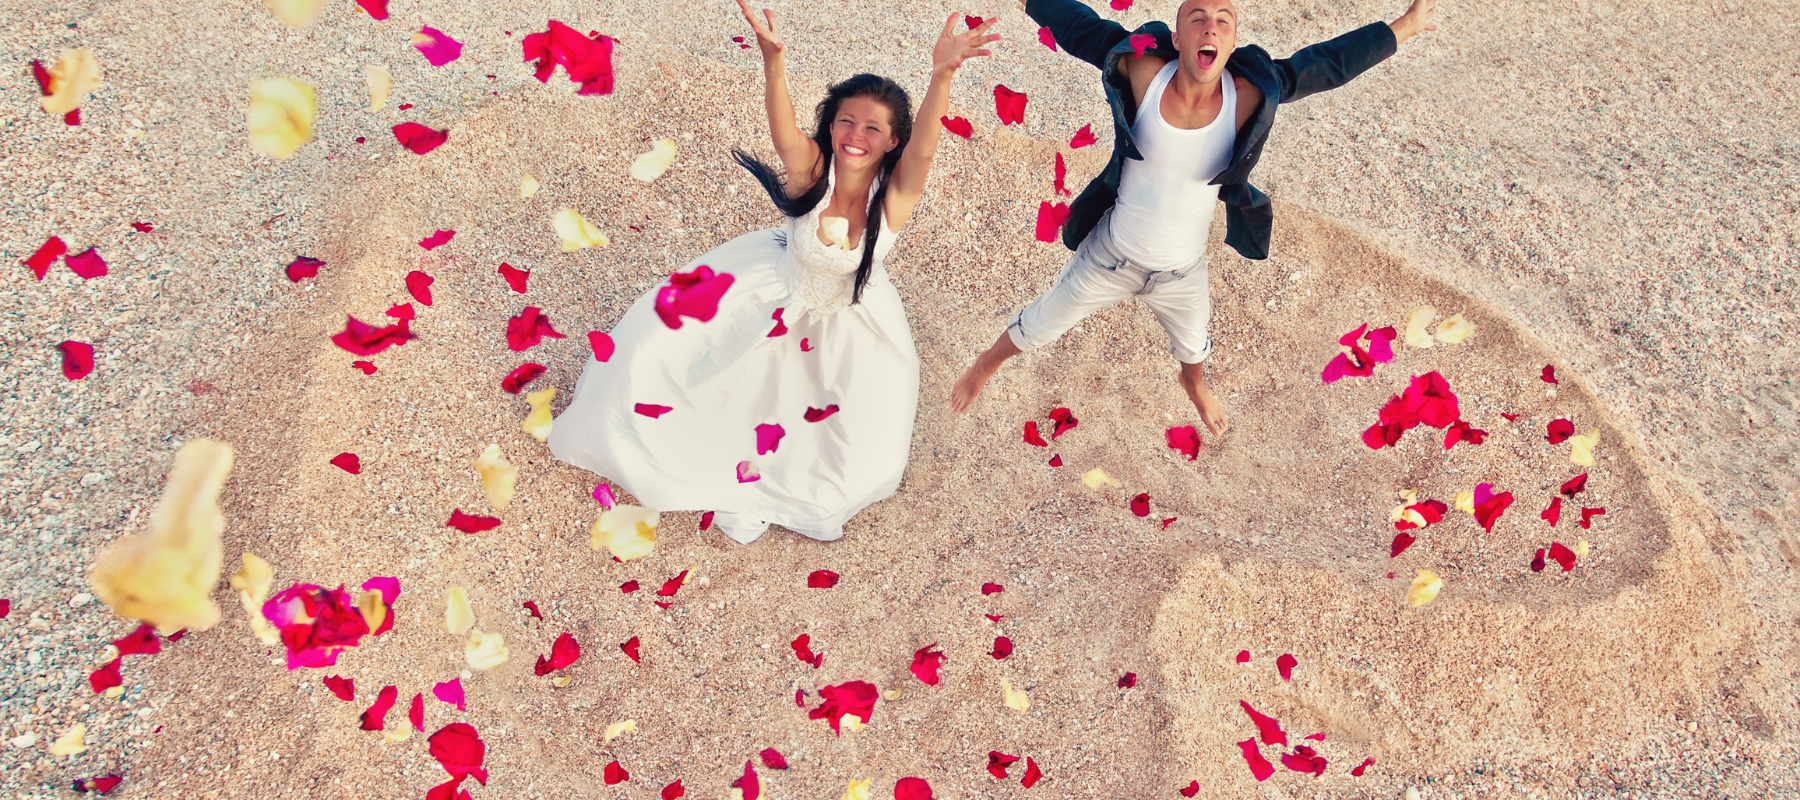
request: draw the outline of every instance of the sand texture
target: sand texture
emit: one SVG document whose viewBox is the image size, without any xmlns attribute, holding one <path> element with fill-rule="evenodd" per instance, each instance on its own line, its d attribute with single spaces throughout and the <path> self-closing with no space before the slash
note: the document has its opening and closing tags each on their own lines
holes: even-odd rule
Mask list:
<svg viewBox="0 0 1800 800">
<path fill-rule="evenodd" d="M 883 798 L 904 775 L 929 779 L 937 797 L 1169 798 L 1195 780 L 1205 797 L 1777 797 L 1797 792 L 1800 524 L 1795 395 L 1800 3 L 1445 3 L 1438 24 L 1349 87 L 1284 107 L 1255 180 L 1277 202 L 1272 259 L 1250 263 L 1214 242 L 1211 380 L 1233 421 L 1192 463 L 1164 445 L 1166 428 L 1198 424 L 1149 310 L 1123 303 L 1003 369 L 967 419 L 948 412 L 950 383 L 1019 308 L 1052 284 L 1069 253 L 1031 235 L 1059 151 L 1076 191 L 1106 163 L 1112 132 L 1093 68 L 1039 45 L 1035 26 L 1008 1 L 961 11 L 1003 18 L 1000 54 L 959 74 L 951 111 L 974 122 L 973 139 L 945 138 L 927 194 L 887 262 L 915 329 L 924 383 L 906 482 L 826 545 L 779 530 L 746 547 L 670 512 L 653 555 L 623 564 L 589 548 L 596 476 L 558 462 L 519 426 L 527 407 L 498 384 L 522 360 L 544 364 L 560 410 L 589 356 L 585 331 L 610 329 L 633 300 L 712 246 L 780 219 L 728 151 L 769 153 L 758 56 L 729 40 L 750 33 L 727 3 L 394 4 L 387 22 L 335 2 L 314 27 L 287 29 L 261 3 L 103 3 L 0 6 L 0 63 L 11 65 L 0 109 L 0 498 L 0 723 L 0 790 L 21 798 L 69 797 L 74 779 L 120 773 L 123 798 L 419 798 L 446 777 L 419 734 L 395 743 L 357 725 L 377 689 L 426 697 L 425 733 L 464 720 L 488 743 L 486 798 L 652 797 L 679 778 L 692 798 L 722 798 L 759 749 L 779 748 L 792 768 L 762 770 L 766 797 L 827 799 L 862 778 Z M 227 572 L 249 551 L 274 564 L 277 587 L 400 579 L 396 629 L 347 652 L 335 668 L 293 670 L 253 637 L 235 595 L 220 584 L 224 623 L 125 662 L 123 697 L 93 695 L 86 676 L 133 626 L 90 597 L 84 574 L 102 546 L 143 527 L 179 444 L 205 435 L 234 445 L 238 462 L 223 494 Z M 951 5 L 778 2 L 803 115 L 831 81 L 870 70 L 924 94 L 929 44 Z M 519 38 L 553 18 L 620 38 L 614 94 L 578 97 L 561 71 L 541 85 L 519 58 Z M 1359 438 L 1387 397 L 1436 369 L 1488 441 L 1447 450 L 1432 427 L 1373 452 Z M 1339 335 L 1362 324 L 1402 326 L 1424 304 L 1475 323 L 1465 343 L 1400 351 L 1371 376 L 1319 383 Z M 317 138 L 285 162 L 249 151 L 244 120 L 249 81 L 280 74 L 311 82 L 320 94 Z M 1280 54 L 1405 9 L 1390 3 L 1246 0 L 1243 38 Z M 364 376 L 327 337 L 409 298 L 401 280 L 414 269 L 437 278 L 407 342 Z M 1455 510 L 1394 559 L 1390 513 L 1403 489 L 1447 502 L 1480 482 L 1517 497 L 1490 532 Z M 106 71 L 77 128 L 42 110 L 26 62 L 91 47 Z M 1243 700 L 1331 760 L 1321 778 L 1283 769 L 1256 783 L 1235 744 L 1255 735 Z M 853 679 L 882 688 L 871 726 L 835 736 L 793 699 Z M 444 623 L 444 592 L 465 586 L 482 630 L 504 635 L 512 661 L 474 673 Z M 85 281 L 58 264 L 42 283 L 19 263 L 51 234 L 106 256 L 111 274 Z M 517 498 L 491 510 L 469 461 L 493 442 L 520 468 Z M 506 349 L 505 322 L 529 304 L 567 335 L 520 354 Z M 610 247 L 562 253 L 549 218 L 570 206 L 612 237 Z M 1591 470 L 1543 438 L 1558 417 L 1601 437 Z M 450 130 L 449 143 L 422 157 L 399 148 L 389 128 L 408 119 Z M 1081 423 L 1043 450 L 1021 442 L 1020 427 L 1065 405 Z M 463 41 L 461 59 L 431 68 L 407 40 L 423 24 Z M 634 157 L 665 136 L 679 145 L 672 170 L 648 186 L 627 174 Z M 561 689 L 531 667 L 567 631 L 584 649 Z M 1031 757 L 1046 777 L 1031 790 L 987 774 L 988 751 Z M 1001 127 L 992 109 L 996 83 L 1030 95 L 1024 126 Z M 94 343 L 96 373 L 65 381 L 57 342 Z M 1590 547 L 1572 572 L 1528 566 L 1551 541 Z M 1555 529 L 1538 516 L 1566 479 L 1592 476 Z M 362 70 L 376 63 L 394 74 L 388 107 L 370 114 Z M 914 650 L 935 644 L 947 655 L 938 687 L 908 672 Z M 503 517 L 500 529 L 470 536 L 443 526 L 453 509 Z M 1406 589 L 1421 568 L 1446 582 L 1434 603 L 1410 608 Z M 45 747 L 78 721 L 89 728 L 86 753 L 56 758 Z M 462 675 L 468 711 L 431 699 L 431 685 Z M 1135 27 L 1175 5 L 1141 2 L 1105 15 Z M 317 279 L 291 283 L 282 268 L 300 254 L 326 261 Z M 527 294 L 514 294 L 494 272 L 501 261 L 532 272 Z M 804 632 L 825 661 L 813 670 L 788 648 Z M 355 677 L 354 703 L 326 692 L 325 675 Z M 1029 693 L 1028 712 L 1003 706 L 1002 682 Z M 1090 490 L 1079 477 L 1098 466 L 1121 485 Z M 1091 122 L 1100 143 L 1071 151 L 1069 136 Z M 843 576 L 836 589 L 805 588 L 817 568 Z M 651 592 L 685 569 L 691 577 L 672 599 Z M 606 787 L 601 767 L 617 759 L 632 779 Z M 360 476 L 327 463 L 342 451 L 360 455 Z M 456 238 L 428 252 L 417 241 L 442 228 Z M 603 742 L 603 729 L 628 718 L 638 730 Z M 1003 661 L 988 655 L 999 635 L 1018 647 Z M 1608 509 L 1583 531 L 1580 507 Z M 638 636 L 641 663 L 618 649 Z"/>
</svg>

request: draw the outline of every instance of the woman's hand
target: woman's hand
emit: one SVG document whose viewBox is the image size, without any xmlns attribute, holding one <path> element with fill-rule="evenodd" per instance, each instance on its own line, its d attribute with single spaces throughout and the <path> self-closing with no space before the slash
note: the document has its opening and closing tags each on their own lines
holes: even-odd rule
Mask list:
<svg viewBox="0 0 1800 800">
<path fill-rule="evenodd" d="M 769 60 L 784 53 L 785 47 L 780 37 L 774 12 L 768 8 L 762 10 L 766 23 L 757 19 L 751 11 L 745 0 L 737 0 L 741 12 L 754 31 L 760 50 L 765 61 Z"/>
<path fill-rule="evenodd" d="M 992 55 L 991 51 L 981 46 L 1001 39 L 1002 35 L 986 33 L 998 22 L 997 18 L 987 20 L 973 30 L 956 33 L 955 29 L 962 20 L 963 14 L 951 13 L 933 50 L 933 76 L 954 72 L 969 58 Z"/>
</svg>

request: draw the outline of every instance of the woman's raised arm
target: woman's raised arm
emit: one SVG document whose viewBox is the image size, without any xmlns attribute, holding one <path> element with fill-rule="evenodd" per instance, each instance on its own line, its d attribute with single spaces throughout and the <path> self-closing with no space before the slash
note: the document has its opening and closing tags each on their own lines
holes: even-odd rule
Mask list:
<svg viewBox="0 0 1800 800">
<path fill-rule="evenodd" d="M 933 65 L 930 85 L 915 118 L 913 134 L 895 169 L 885 202 L 884 215 L 889 227 L 897 231 L 907 222 L 925 186 L 942 134 L 942 117 L 947 112 L 949 88 L 957 69 L 969 58 L 992 55 L 982 46 L 1002 38 L 999 34 L 987 33 L 998 20 L 991 19 L 972 30 L 956 33 L 955 28 L 964 15 L 954 12 L 947 20 L 932 53 Z"/>
<path fill-rule="evenodd" d="M 744 0 L 737 0 L 740 10 L 753 29 L 764 61 L 766 92 L 766 106 L 774 148 L 788 176 L 787 188 L 790 196 L 803 195 L 815 179 L 814 170 L 820 156 L 818 144 L 799 130 L 785 75 L 785 46 L 781 40 L 774 12 L 768 9 L 762 11 L 766 21 L 757 19 Z"/>
</svg>

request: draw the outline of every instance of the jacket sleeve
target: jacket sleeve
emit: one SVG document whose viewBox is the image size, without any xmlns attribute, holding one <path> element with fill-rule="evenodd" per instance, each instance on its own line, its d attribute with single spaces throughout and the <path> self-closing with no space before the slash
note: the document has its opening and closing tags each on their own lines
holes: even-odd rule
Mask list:
<svg viewBox="0 0 1800 800">
<path fill-rule="evenodd" d="M 1390 26 L 1383 22 L 1376 22 L 1327 41 L 1308 46 L 1285 59 L 1274 60 L 1273 64 L 1281 89 L 1280 102 L 1287 103 L 1343 85 L 1396 52 L 1397 42 Z"/>
<path fill-rule="evenodd" d="M 1073 56 L 1104 70 L 1105 57 L 1117 44 L 1128 36 L 1128 31 L 1117 23 L 1100 17 L 1079 0 L 1027 0 L 1026 13 L 1040 25 L 1049 28 L 1058 46 Z"/>
</svg>

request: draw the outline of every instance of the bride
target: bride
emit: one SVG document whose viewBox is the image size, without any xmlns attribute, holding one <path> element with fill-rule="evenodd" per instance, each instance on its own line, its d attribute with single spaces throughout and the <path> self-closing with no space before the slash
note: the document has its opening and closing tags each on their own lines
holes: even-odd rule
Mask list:
<svg viewBox="0 0 1800 800">
<path fill-rule="evenodd" d="M 745 234 L 694 260 L 666 286 L 640 296 L 612 331 L 618 350 L 608 361 L 589 361 L 569 405 L 555 421 L 548 443 L 557 458 L 611 478 L 647 506 L 661 510 L 714 510 L 715 521 L 732 540 L 750 544 L 773 522 L 817 540 L 838 540 L 849 517 L 897 490 L 908 457 L 919 386 L 919 362 L 902 303 L 882 264 L 921 196 L 940 140 L 950 81 L 965 59 L 990 55 L 993 20 L 958 34 L 959 14 L 950 16 L 932 52 L 932 76 L 915 125 L 908 93 L 889 79 L 861 73 L 827 89 L 810 139 L 799 130 L 785 79 L 785 51 L 772 10 L 759 20 L 738 0 L 763 54 L 771 135 L 785 175 L 739 150 L 733 155 L 762 185 L 788 219 L 784 227 Z"/>
</svg>

